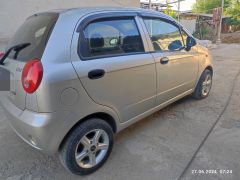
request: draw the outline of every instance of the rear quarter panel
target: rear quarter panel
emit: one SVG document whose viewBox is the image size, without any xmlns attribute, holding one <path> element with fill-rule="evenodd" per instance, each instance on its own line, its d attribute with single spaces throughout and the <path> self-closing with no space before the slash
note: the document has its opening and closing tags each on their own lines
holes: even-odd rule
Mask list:
<svg viewBox="0 0 240 180">
<path fill-rule="evenodd" d="M 70 53 L 72 37 L 75 27 L 81 16 L 80 12 L 78 16 L 71 16 L 71 12 L 67 12 L 60 15 L 58 20 L 49 39 L 48 43 L 45 50 L 41 61 L 44 69 L 43 78 L 41 83 L 39 87 L 36 92 L 38 109 L 39 113 L 47 113 L 66 112 L 66 114 L 69 114 L 66 119 L 62 120 L 64 118 L 54 119 L 52 120 L 57 122 L 55 127 L 60 127 L 51 130 L 60 132 L 56 141 L 56 144 L 61 143 L 62 139 L 75 124 L 85 117 L 91 114 L 99 112 L 103 112 L 108 114 L 111 116 L 118 122 L 118 117 L 115 112 L 111 109 L 107 107 L 94 103 L 88 95 L 80 82 L 71 62 L 71 57 Z"/>
</svg>

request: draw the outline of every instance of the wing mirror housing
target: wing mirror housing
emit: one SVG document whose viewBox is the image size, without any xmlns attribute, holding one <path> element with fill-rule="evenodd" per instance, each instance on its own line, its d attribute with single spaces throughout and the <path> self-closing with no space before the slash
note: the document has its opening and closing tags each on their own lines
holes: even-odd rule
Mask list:
<svg viewBox="0 0 240 180">
<path fill-rule="evenodd" d="M 192 47 L 193 47 L 197 44 L 196 40 L 192 37 L 188 36 L 186 40 L 186 51 L 190 51 Z"/>
</svg>

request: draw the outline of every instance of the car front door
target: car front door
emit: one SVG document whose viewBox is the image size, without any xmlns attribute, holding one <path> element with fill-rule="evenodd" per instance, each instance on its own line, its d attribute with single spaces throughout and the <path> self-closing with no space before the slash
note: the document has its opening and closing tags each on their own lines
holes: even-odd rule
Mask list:
<svg viewBox="0 0 240 180">
<path fill-rule="evenodd" d="M 184 31 L 181 32 L 180 28 L 174 23 L 166 19 L 154 17 L 143 17 L 143 24 L 145 24 L 147 33 L 148 33 L 150 45 L 153 49 L 152 54 L 155 60 L 157 73 L 157 98 L 156 105 L 159 105 L 163 103 L 178 97 L 182 95 L 191 93 L 195 85 L 196 80 L 198 72 L 198 59 L 197 50 L 194 46 L 189 52 L 184 48 L 185 44 L 186 34 Z"/>
<path fill-rule="evenodd" d="M 125 12 L 123 16 L 114 17 L 112 13 L 110 18 L 107 13 L 101 19 L 101 15 L 97 15 L 96 18 L 90 18 L 89 22 L 81 24 L 80 31 L 74 34 L 72 49 L 72 62 L 81 82 L 89 95 L 95 102 L 111 108 L 115 110 L 119 116 L 121 122 L 125 122 L 137 116 L 154 107 L 156 98 L 156 80 L 155 61 L 151 54 L 145 53 L 145 49 L 148 48 L 147 44 L 142 39 L 143 32 L 138 27 L 138 18 L 134 15 L 128 15 Z"/>
</svg>

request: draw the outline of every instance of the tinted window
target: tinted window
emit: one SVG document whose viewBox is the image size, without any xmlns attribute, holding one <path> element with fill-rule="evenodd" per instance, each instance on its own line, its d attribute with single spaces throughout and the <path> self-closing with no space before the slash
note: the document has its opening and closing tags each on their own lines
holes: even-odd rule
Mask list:
<svg viewBox="0 0 240 180">
<path fill-rule="evenodd" d="M 16 59 L 16 60 L 25 62 L 32 59 L 36 58 L 41 59 L 42 56 L 47 42 L 52 29 L 56 22 L 58 17 L 58 13 L 46 13 L 48 14 L 35 15 L 28 18 L 24 23 L 18 30 L 10 42 L 8 46 L 8 48 L 12 46 L 24 43 L 31 43 L 31 45 L 21 50 L 14 58 L 15 53 L 13 50 L 9 56 L 11 58 L 12 58 Z"/>
<path fill-rule="evenodd" d="M 144 52 L 142 41 L 134 19 L 107 19 L 95 21 L 90 23 L 84 30 L 82 40 L 80 40 L 80 52 L 83 57 L 101 57 L 115 55 L 119 55 L 123 54 L 132 53 Z"/>
<path fill-rule="evenodd" d="M 163 21 L 159 19 L 152 19 L 146 18 L 148 19 L 144 19 L 144 21 L 151 39 L 155 51 L 170 51 L 179 50 L 184 46 L 182 37 L 178 27 L 170 23 Z"/>
</svg>

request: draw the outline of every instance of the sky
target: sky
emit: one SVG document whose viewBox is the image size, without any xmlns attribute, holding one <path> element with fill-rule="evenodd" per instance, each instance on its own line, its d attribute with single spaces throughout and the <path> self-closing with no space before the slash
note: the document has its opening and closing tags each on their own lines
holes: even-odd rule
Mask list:
<svg viewBox="0 0 240 180">
<path fill-rule="evenodd" d="M 180 10 L 183 11 L 191 10 L 192 9 L 192 5 L 197 1 L 195 0 L 184 0 L 184 1 L 180 3 Z M 154 2 L 166 4 L 166 0 L 152 0 L 153 4 Z M 173 4 L 172 5 L 174 10 L 177 10 L 177 3 Z M 140 2 L 149 2 L 149 0 L 140 0 Z M 178 0 L 170 0 L 170 2 L 174 2 Z"/>
</svg>

